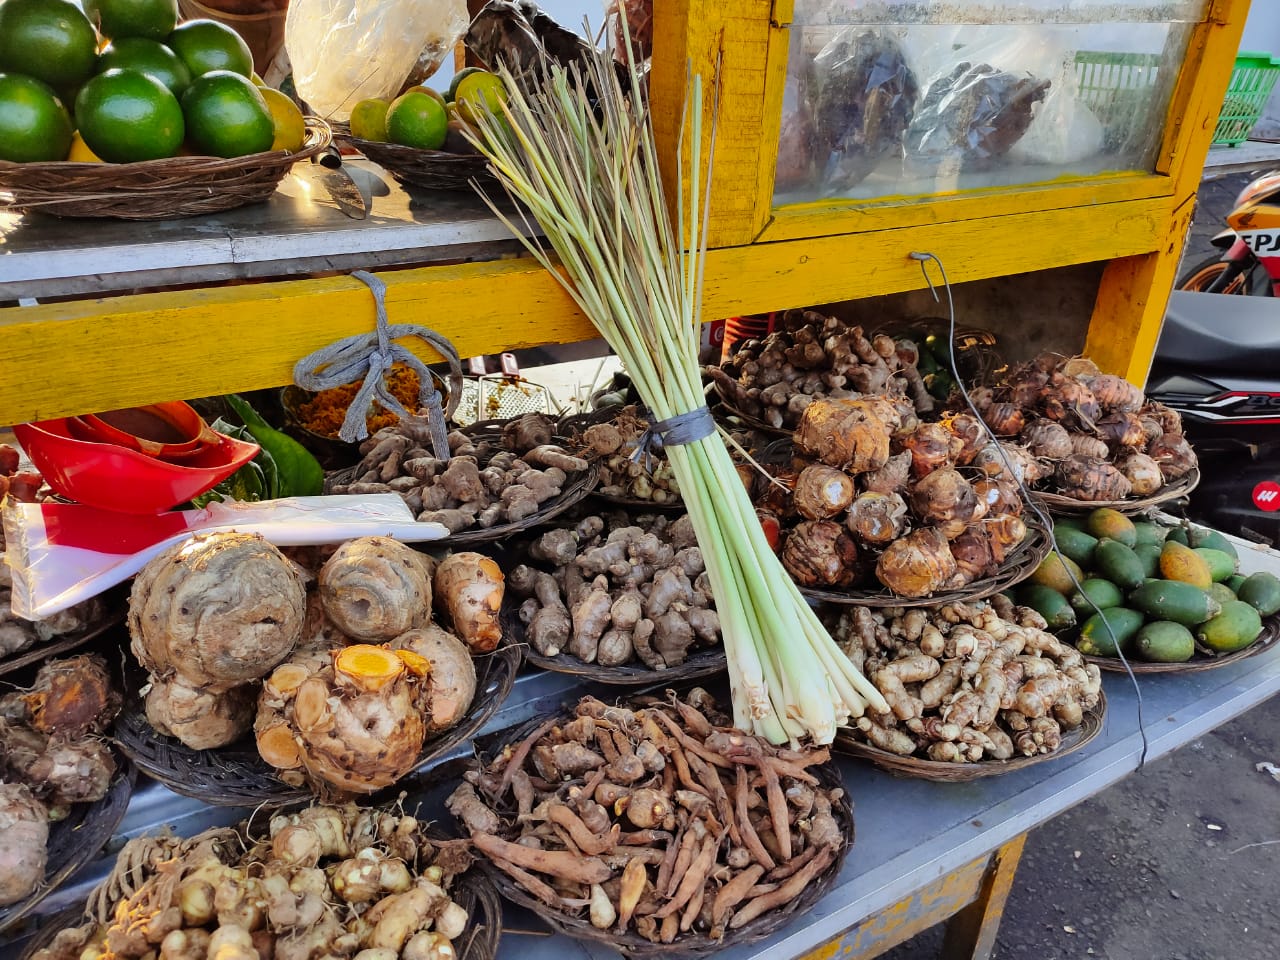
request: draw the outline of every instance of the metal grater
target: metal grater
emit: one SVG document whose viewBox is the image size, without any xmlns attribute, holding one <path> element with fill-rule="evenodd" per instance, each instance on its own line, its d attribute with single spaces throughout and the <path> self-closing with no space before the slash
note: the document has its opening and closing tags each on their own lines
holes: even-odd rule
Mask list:
<svg viewBox="0 0 1280 960">
<path fill-rule="evenodd" d="M 501 355 L 502 374 L 485 374 L 483 357 L 470 360 L 472 372 L 480 375 L 466 378 L 461 399 L 453 418 L 460 424 L 465 425 L 476 421 L 508 418 L 534 412 L 550 414 L 555 411 L 554 399 L 549 389 L 544 386 L 532 383 L 521 376 L 515 357 L 506 352 Z"/>
</svg>

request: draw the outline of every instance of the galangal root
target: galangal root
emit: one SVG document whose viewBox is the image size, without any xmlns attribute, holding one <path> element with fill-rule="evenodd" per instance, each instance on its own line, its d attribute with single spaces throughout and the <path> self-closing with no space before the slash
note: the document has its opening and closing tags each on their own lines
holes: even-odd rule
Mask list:
<svg viewBox="0 0 1280 960">
<path fill-rule="evenodd" d="M 657 504 L 672 504 L 680 502 L 679 485 L 669 460 L 663 454 L 660 442 L 651 443 L 646 450 L 639 449 L 649 427 L 638 408 L 633 405 L 622 408 L 611 421 L 588 426 L 577 439 L 585 448 L 584 453 L 599 458 L 599 493 L 611 497 L 647 501 Z"/>
<path fill-rule="evenodd" d="M 1013 369 L 1001 384 L 973 389 L 970 396 L 991 431 L 1014 447 L 1023 459 L 1034 458 L 1039 464 L 1026 479 L 1029 483 L 1079 500 L 1094 501 L 1149 496 L 1197 467 L 1197 457 L 1184 436 L 1180 414 L 1159 403 L 1148 401 L 1142 391 L 1119 376 L 1102 373 L 1090 360 L 1046 354 Z"/>
<path fill-rule="evenodd" d="M 780 555 L 784 566 L 800 586 L 823 589 L 868 588 L 878 584 L 901 596 L 916 598 L 959 587 L 995 573 L 1026 535 L 1021 494 L 1014 480 L 985 464 L 993 445 L 986 427 L 973 416 L 958 415 L 939 423 L 921 423 L 886 398 L 817 399 L 807 405 L 794 435 L 795 455 L 790 462 L 769 467 L 773 478 L 753 477 L 750 485 L 766 523 L 784 528 Z"/>
<path fill-rule="evenodd" d="M 1047 632 L 1043 617 L 1000 596 L 989 602 L 951 603 L 935 609 L 855 608 L 842 614 L 832 632 L 846 654 L 883 694 L 891 712 L 869 711 L 856 722 L 856 735 L 877 748 L 903 756 L 913 755 L 944 762 L 968 762 L 1052 753 L 1060 747 L 1063 733 L 1080 727 L 1085 713 L 1097 706 L 1101 695 L 1100 672 L 1074 649 Z"/>
<path fill-rule="evenodd" d="M 334 485 L 333 494 L 398 493 L 420 521 L 442 523 L 451 533 L 520 521 L 538 512 L 547 501 L 559 496 L 569 479 L 588 469 L 588 463 L 552 441 L 554 422 L 543 414 L 529 414 L 508 422 L 498 443 L 483 440 L 477 443 L 460 430 L 449 433 L 450 459 L 439 460 L 426 448 L 431 440 L 420 423 L 403 421 L 379 431 L 360 446 L 362 457 L 353 483 Z"/>
<path fill-rule="evenodd" d="M 654 671 L 682 664 L 694 648 L 720 644 L 720 629 L 701 552 L 686 514 L 676 519 L 652 516 L 643 527 L 627 518 L 587 516 L 574 527 L 548 530 L 529 547 L 529 563 L 515 567 L 508 580 L 514 593 L 526 598 L 519 610 L 529 644 L 545 658 L 566 654 L 585 662 L 613 668 L 637 660 Z"/>
<path fill-rule="evenodd" d="M 810 769 L 830 759 L 827 750 L 783 750 L 732 728 L 706 692 L 695 688 L 685 700 L 640 698 L 630 706 L 611 706 L 589 696 L 578 703 L 571 718 L 550 719 L 466 778 L 448 800 L 449 808 L 468 830 L 477 849 L 530 895 L 554 911 L 587 918 L 597 929 L 636 933 L 654 943 L 672 943 L 683 934 L 718 939 L 789 902 L 837 863 L 849 841 L 841 818 L 842 790 L 823 785 Z"/>
<path fill-rule="evenodd" d="M 429 840 L 418 821 L 395 808 L 360 808 L 349 806 L 313 806 L 295 814 L 272 817 L 266 837 L 253 833 L 247 820 L 234 830 L 215 829 L 185 841 L 144 837 L 126 843 L 113 874 L 90 896 L 90 922 L 61 931 L 50 946 L 35 953 L 32 960 L 143 960 L 314 960 L 360 956 L 370 960 L 455 960 L 454 941 L 465 933 L 471 917 L 450 895 L 456 879 L 473 862 L 464 842 Z"/>
</svg>

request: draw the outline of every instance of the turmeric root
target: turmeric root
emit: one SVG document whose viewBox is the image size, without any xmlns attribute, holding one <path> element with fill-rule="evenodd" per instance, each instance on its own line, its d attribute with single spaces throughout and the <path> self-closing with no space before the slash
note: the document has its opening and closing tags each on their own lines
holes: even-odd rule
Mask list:
<svg viewBox="0 0 1280 960">
<path fill-rule="evenodd" d="M 446 612 L 456 632 L 474 653 L 491 652 L 501 640 L 502 632 L 499 618 L 504 592 L 503 574 L 495 561 L 481 554 L 464 552 L 452 554 L 437 566 L 434 587 L 436 604 Z"/>
</svg>

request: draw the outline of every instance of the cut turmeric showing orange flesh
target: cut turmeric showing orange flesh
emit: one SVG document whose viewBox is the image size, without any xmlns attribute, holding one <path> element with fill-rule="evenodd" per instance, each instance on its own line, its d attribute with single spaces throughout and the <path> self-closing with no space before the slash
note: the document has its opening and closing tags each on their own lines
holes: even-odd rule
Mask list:
<svg viewBox="0 0 1280 960">
<path fill-rule="evenodd" d="M 405 663 L 397 654 L 384 647 L 365 644 L 356 644 L 342 649 L 335 658 L 335 672 L 340 680 L 349 683 L 366 692 L 374 692 L 401 676 L 405 669 Z"/>
</svg>

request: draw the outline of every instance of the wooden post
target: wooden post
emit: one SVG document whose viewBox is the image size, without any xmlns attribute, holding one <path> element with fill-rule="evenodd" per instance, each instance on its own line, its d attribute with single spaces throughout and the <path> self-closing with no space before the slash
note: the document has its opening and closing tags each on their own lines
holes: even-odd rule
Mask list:
<svg viewBox="0 0 1280 960">
<path fill-rule="evenodd" d="M 994 854 L 978 898 L 948 921 L 940 960 L 989 960 L 994 949 L 997 934 L 1026 838 L 1026 834 L 1022 834 L 1000 847 Z"/>
<path fill-rule="evenodd" d="M 1168 114 L 1165 141 L 1156 170 L 1169 176 L 1174 184 L 1175 212 L 1166 225 L 1164 240 L 1155 252 L 1112 260 L 1104 272 L 1083 351 L 1106 372 L 1120 375 L 1140 386 L 1146 381 L 1194 210 L 1194 199 L 1234 63 L 1250 0 L 1212 0 L 1206 20 L 1194 29 Z"/>
</svg>

